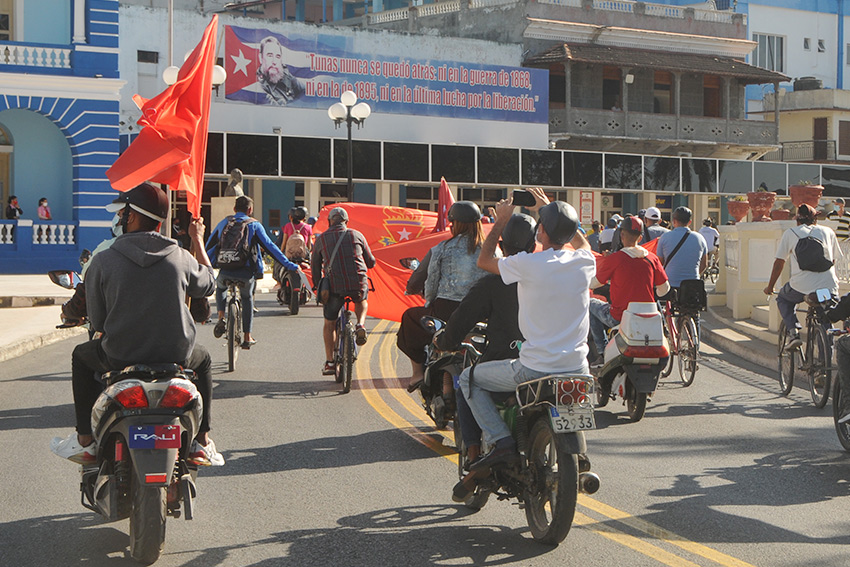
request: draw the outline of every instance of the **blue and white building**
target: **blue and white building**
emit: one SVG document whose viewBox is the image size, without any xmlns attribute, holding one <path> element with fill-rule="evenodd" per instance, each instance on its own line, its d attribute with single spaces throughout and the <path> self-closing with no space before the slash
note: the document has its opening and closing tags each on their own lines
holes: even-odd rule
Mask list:
<svg viewBox="0 0 850 567">
<path fill-rule="evenodd" d="M 0 220 L 0 273 L 30 273 L 63 268 L 74 268 L 74 260 L 83 248 L 92 248 L 109 234 L 109 216 L 103 208 L 115 195 L 103 173 L 118 156 L 119 94 L 123 83 L 118 76 L 118 0 L 8 0 L 0 3 L 0 185 L 4 210 L 11 195 L 16 195 L 24 214 L 17 220 Z M 52 213 L 52 221 L 39 221 L 35 211 L 41 197 L 47 197 Z"/>
</svg>

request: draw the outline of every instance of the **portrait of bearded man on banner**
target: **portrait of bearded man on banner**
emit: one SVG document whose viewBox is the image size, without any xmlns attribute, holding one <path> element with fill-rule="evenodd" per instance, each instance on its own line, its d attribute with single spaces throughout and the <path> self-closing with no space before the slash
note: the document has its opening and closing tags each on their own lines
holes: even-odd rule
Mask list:
<svg viewBox="0 0 850 567">
<path fill-rule="evenodd" d="M 290 72 L 283 60 L 283 48 L 278 39 L 269 35 L 260 42 L 259 59 L 259 66 L 257 70 L 257 80 L 265 93 L 268 103 L 283 106 L 302 95 L 304 91 L 304 86 Z"/>
</svg>

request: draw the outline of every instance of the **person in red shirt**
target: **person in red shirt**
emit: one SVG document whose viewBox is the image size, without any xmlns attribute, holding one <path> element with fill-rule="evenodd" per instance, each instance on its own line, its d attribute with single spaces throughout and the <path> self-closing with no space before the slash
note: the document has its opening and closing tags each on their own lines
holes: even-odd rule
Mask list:
<svg viewBox="0 0 850 567">
<path fill-rule="evenodd" d="M 600 356 L 591 366 L 598 366 L 603 362 L 602 355 L 607 341 L 605 331 L 619 324 L 622 314 L 631 302 L 654 302 L 657 295 L 662 296 L 668 293 L 670 288 L 663 266 L 657 256 L 637 244 L 643 231 L 643 222 L 637 217 L 627 215 L 620 224 L 621 236 L 623 248 L 598 263 L 596 276 L 591 282 L 591 290 L 610 282 L 610 304 L 592 297 L 589 306 L 591 335 Z"/>
</svg>

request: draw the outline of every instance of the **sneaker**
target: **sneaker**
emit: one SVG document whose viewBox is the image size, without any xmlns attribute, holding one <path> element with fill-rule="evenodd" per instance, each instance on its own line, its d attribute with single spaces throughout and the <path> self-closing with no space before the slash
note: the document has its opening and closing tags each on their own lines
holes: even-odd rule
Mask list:
<svg viewBox="0 0 850 567">
<path fill-rule="evenodd" d="M 785 350 L 790 351 L 800 347 L 803 343 L 799 333 L 795 331 L 794 333 L 788 333 L 788 342 L 786 343 Z"/>
<path fill-rule="evenodd" d="M 355 341 L 357 345 L 361 346 L 366 344 L 367 340 L 367 333 L 365 328 L 361 325 L 357 325 L 355 331 Z"/>
<path fill-rule="evenodd" d="M 331 361 L 326 361 L 323 366 L 322 374 L 325 375 L 334 375 L 335 373 L 335 366 L 333 362 Z"/>
<path fill-rule="evenodd" d="M 96 463 L 96 447 L 94 442 L 84 448 L 78 441 L 77 433 L 73 432 L 66 438 L 56 437 L 51 440 L 50 447 L 52 452 L 61 457 L 82 465 L 88 465 Z"/>
<path fill-rule="evenodd" d="M 213 330 L 214 338 L 220 338 L 225 333 L 226 329 L 226 323 L 225 319 L 220 319 L 216 324 Z"/>
<path fill-rule="evenodd" d="M 226 463 L 223 457 L 216 449 L 214 442 L 210 439 L 209 443 L 205 446 L 200 444 L 197 440 L 194 440 L 190 449 L 190 454 L 187 460 L 189 463 L 201 466 L 222 466 Z"/>
<path fill-rule="evenodd" d="M 600 368 L 605 365 L 604 356 L 600 355 L 599 357 L 590 364 L 590 368 Z"/>
</svg>

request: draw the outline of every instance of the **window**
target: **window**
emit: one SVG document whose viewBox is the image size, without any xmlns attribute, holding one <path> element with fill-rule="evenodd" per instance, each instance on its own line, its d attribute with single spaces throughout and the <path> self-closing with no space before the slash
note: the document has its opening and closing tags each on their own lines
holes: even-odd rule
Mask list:
<svg viewBox="0 0 850 567">
<path fill-rule="evenodd" d="M 825 40 L 821 39 L 818 39 L 818 52 L 821 53 L 826 53 Z"/>
<path fill-rule="evenodd" d="M 158 52 L 151 51 L 137 50 L 137 62 L 144 63 L 149 63 L 158 64 Z"/>
<path fill-rule="evenodd" d="M 846 46 L 845 52 L 846 54 L 846 64 L 849 65 L 850 65 L 850 44 L 849 42 Z"/>
<path fill-rule="evenodd" d="M 803 49 L 806 51 L 810 51 L 811 49 L 810 42 L 810 38 L 803 38 Z"/>
<path fill-rule="evenodd" d="M 752 55 L 752 60 L 756 66 L 766 69 L 779 72 L 784 72 L 784 37 L 773 35 L 754 33 L 753 40 L 758 44 Z"/>
<path fill-rule="evenodd" d="M 9 41 L 11 38 L 11 18 L 10 14 L 6 13 L 0 13 L 0 40 L 5 41 Z"/>
</svg>

